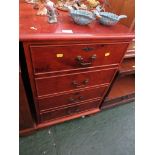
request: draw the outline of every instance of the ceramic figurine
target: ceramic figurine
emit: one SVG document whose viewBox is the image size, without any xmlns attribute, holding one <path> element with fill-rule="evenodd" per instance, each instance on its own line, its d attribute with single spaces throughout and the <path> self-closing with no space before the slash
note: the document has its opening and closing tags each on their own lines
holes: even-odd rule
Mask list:
<svg viewBox="0 0 155 155">
<path fill-rule="evenodd" d="M 64 6 L 71 6 L 75 8 L 76 10 L 80 9 L 85 10 L 87 10 L 87 6 L 81 1 L 83 0 L 58 0 L 57 4 L 57 8 L 64 11 L 68 11 L 68 9 Z"/>
<path fill-rule="evenodd" d="M 128 17 L 125 15 L 121 15 L 119 16 L 113 13 L 109 12 L 100 12 L 99 9 L 97 10 L 92 11 L 94 12 L 94 13 L 97 17 L 97 18 L 101 24 L 109 26 L 116 25 L 114 24 L 118 23 L 121 19 L 126 18 Z"/>
<path fill-rule="evenodd" d="M 36 3 L 38 1 L 36 0 L 25 0 L 25 2 L 32 4 Z"/>
<path fill-rule="evenodd" d="M 91 9 L 96 8 L 100 3 L 98 0 L 87 0 L 86 2 L 90 10 Z"/>
<path fill-rule="evenodd" d="M 45 6 L 47 10 L 48 22 L 51 23 L 56 23 L 57 21 L 57 14 L 55 6 L 55 4 L 49 0 L 46 0 L 46 2 Z"/>
<path fill-rule="evenodd" d="M 67 11 L 66 8 L 62 7 L 64 6 L 64 1 L 62 0 L 58 0 L 56 5 L 58 9 L 65 11 Z"/>
<path fill-rule="evenodd" d="M 74 2 L 72 6 L 73 7 L 78 10 L 80 9 L 81 10 L 87 10 L 87 6 L 83 3 L 82 4 L 80 0 L 74 0 Z"/>
<path fill-rule="evenodd" d="M 56 3 L 57 8 L 63 11 L 68 11 L 68 9 L 64 6 L 71 6 L 75 3 L 74 2 L 73 0 L 57 0 L 57 5 Z"/>
<path fill-rule="evenodd" d="M 35 9 L 39 9 L 39 5 L 37 4 L 39 4 L 39 0 L 25 0 L 26 3 L 33 4 L 33 8 Z"/>
<path fill-rule="evenodd" d="M 90 24 L 94 19 L 95 21 L 95 16 L 91 11 L 83 10 L 76 10 L 72 7 L 70 6 L 66 6 L 68 9 L 72 18 L 74 21 L 76 23 L 80 25 L 86 25 Z"/>
<path fill-rule="evenodd" d="M 80 9 L 87 10 L 89 8 L 84 4 L 83 3 L 80 5 Z"/>
<path fill-rule="evenodd" d="M 37 15 L 46 15 L 47 14 L 47 10 L 45 6 L 45 0 L 39 0 L 39 1 L 36 5 L 38 5 L 38 8 Z M 36 7 L 37 6 L 35 6 L 35 7 Z"/>
</svg>

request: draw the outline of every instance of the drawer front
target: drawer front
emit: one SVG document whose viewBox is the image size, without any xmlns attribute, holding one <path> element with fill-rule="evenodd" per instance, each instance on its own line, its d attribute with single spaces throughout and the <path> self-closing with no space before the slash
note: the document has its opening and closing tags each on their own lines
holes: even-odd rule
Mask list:
<svg viewBox="0 0 155 155">
<path fill-rule="evenodd" d="M 45 96 L 55 93 L 77 89 L 81 88 L 85 88 L 90 86 L 103 84 L 106 83 L 110 83 L 111 80 L 113 76 L 117 69 L 106 69 L 108 70 L 103 69 L 105 70 L 100 70 L 85 72 L 78 73 L 72 74 L 68 74 L 59 76 L 55 76 L 43 78 L 36 78 L 35 80 L 38 97 Z"/>
<path fill-rule="evenodd" d="M 95 98 L 100 97 L 100 98 L 103 97 L 105 91 L 107 86 L 103 86 L 103 87 L 87 89 L 85 89 L 81 91 L 76 91 L 72 93 L 67 94 L 59 95 L 53 97 L 41 99 L 38 100 L 39 104 L 39 107 L 40 111 L 44 111 L 45 110 L 54 108 L 68 105 L 74 105 L 80 102 Z"/>
<path fill-rule="evenodd" d="M 74 106 L 61 109 L 60 109 L 53 111 L 48 112 L 40 114 L 41 122 L 44 122 L 50 120 L 59 118 L 71 115 L 75 115 L 74 114 L 89 110 L 95 108 L 97 108 L 99 106 L 100 102 L 100 100 L 96 100 L 98 101 L 92 101 L 79 105 Z"/>
<path fill-rule="evenodd" d="M 125 52 L 128 45 L 128 43 L 120 43 L 118 44 L 89 45 L 75 45 L 65 46 L 39 45 L 33 46 L 31 44 L 30 49 L 32 58 L 32 62 L 34 71 L 35 74 L 40 73 L 52 72 L 57 71 L 67 70 L 80 68 L 87 67 L 99 66 L 112 64 L 116 64 L 120 63 L 122 56 L 123 58 L 124 52 Z"/>
</svg>

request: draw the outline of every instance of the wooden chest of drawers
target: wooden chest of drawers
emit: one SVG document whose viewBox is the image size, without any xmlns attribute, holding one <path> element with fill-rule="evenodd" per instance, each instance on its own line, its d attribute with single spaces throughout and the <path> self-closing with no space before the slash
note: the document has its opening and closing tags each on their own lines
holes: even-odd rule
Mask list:
<svg viewBox="0 0 155 155">
<path fill-rule="evenodd" d="M 48 41 L 36 42 L 23 42 L 26 59 L 28 67 L 29 75 L 31 83 L 37 114 L 38 123 L 40 124 L 46 122 L 52 122 L 56 120 L 63 121 L 67 118 L 78 115 L 83 116 L 86 112 L 90 114 L 96 112 L 100 110 L 100 105 L 108 88 L 116 73 L 125 51 L 128 46 L 128 42 L 111 43 L 104 43 L 104 39 L 102 44 L 93 44 L 90 42 L 89 44 L 83 45 L 80 41 L 76 44 L 74 44 L 75 49 L 68 45 L 64 42 L 63 46 L 56 43 L 53 44 Z M 81 60 L 76 59 L 81 56 Z M 91 57 L 95 56 L 95 58 Z"/>
<path fill-rule="evenodd" d="M 44 17 L 42 18 L 36 17 L 33 9 L 22 3 L 19 5 L 28 11 L 21 12 L 21 25 L 20 39 L 23 44 L 27 67 L 35 106 L 38 126 L 41 127 L 58 123 L 85 115 L 91 114 L 100 111 L 100 105 L 118 69 L 130 41 L 132 40 L 133 36 L 129 33 L 127 28 L 119 24 L 114 27 L 104 27 L 95 22 L 93 26 L 83 27 L 75 24 L 71 22 L 67 13 L 61 12 L 64 22 L 51 25 L 45 22 Z M 34 21 L 36 26 L 41 25 L 43 26 L 38 28 L 37 32 L 29 29 Z M 71 34 L 66 34 L 62 33 L 62 29 L 69 29 L 74 32 Z M 27 16 L 30 20 L 25 20 Z M 29 10 L 31 10 L 31 17 L 30 15 Z"/>
</svg>

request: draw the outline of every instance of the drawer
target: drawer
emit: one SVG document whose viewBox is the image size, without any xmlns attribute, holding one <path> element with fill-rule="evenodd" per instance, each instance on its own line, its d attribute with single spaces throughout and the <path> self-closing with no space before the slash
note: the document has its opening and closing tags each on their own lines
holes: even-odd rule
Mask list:
<svg viewBox="0 0 155 155">
<path fill-rule="evenodd" d="M 59 71 L 66 70 L 76 69 L 86 67 L 92 67 L 105 65 L 116 64 L 120 63 L 121 60 L 128 46 L 128 43 L 118 43 L 116 44 L 111 44 L 81 45 L 72 45 L 66 46 L 58 45 L 60 46 L 48 45 L 31 45 L 30 48 L 34 72 L 35 74 L 39 73 L 43 73 Z"/>
<path fill-rule="evenodd" d="M 61 109 L 54 110 L 49 112 L 45 112 L 40 114 L 41 122 L 45 122 L 46 121 L 55 119 L 71 115 L 76 115 L 74 114 L 90 110 L 94 108 L 98 108 L 100 103 L 100 100 L 98 100 L 94 101 L 86 102 L 86 103 L 74 106 Z"/>
<path fill-rule="evenodd" d="M 103 87 L 87 89 L 82 90 L 73 92 L 73 93 L 66 94 L 54 96 L 49 98 L 40 99 L 38 100 L 39 106 L 40 111 L 44 111 L 45 110 L 59 107 L 69 105 L 74 105 L 80 102 L 95 98 L 100 97 L 100 98 L 103 97 L 105 91 L 107 87 L 108 86 L 103 86 Z"/>
<path fill-rule="evenodd" d="M 91 86 L 98 85 L 106 83 L 110 83 L 117 69 L 102 69 L 104 70 L 99 70 L 83 72 L 71 74 L 67 74 L 58 76 L 54 76 L 41 78 L 36 78 L 35 80 L 37 92 L 38 97 L 45 96 L 55 93 L 63 92 L 66 91 L 73 90 L 81 88 L 85 88 Z"/>
</svg>

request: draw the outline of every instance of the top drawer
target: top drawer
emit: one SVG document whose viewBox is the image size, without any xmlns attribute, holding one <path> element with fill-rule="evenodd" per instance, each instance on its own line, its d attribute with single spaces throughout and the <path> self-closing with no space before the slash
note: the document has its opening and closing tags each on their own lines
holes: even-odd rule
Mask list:
<svg viewBox="0 0 155 155">
<path fill-rule="evenodd" d="M 85 45 L 61 45 L 57 46 L 53 45 L 31 45 L 30 48 L 32 58 L 32 62 L 34 71 L 35 74 L 40 73 L 53 72 L 58 71 L 75 69 L 85 67 L 92 67 L 106 65 L 121 63 L 120 62 L 128 45 L 128 43 L 119 43 L 117 44 L 105 44 Z"/>
</svg>

